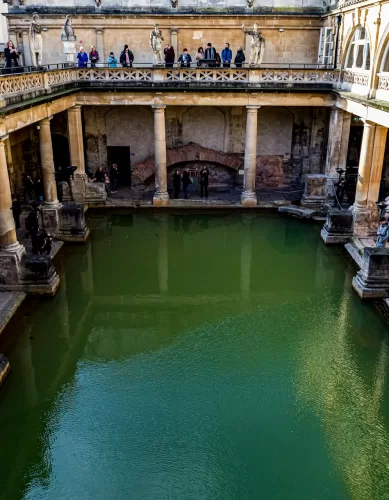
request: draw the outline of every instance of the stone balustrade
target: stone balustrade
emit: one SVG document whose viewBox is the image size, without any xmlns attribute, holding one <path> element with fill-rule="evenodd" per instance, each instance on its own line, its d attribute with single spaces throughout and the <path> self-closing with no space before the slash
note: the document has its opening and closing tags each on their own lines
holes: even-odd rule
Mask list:
<svg viewBox="0 0 389 500">
<path fill-rule="evenodd" d="M 365 70 L 345 70 L 342 74 L 341 88 L 348 91 L 359 94 L 363 96 L 367 96 L 369 92 L 369 71 Z"/>
<path fill-rule="evenodd" d="M 330 90 L 338 85 L 339 75 L 338 70 L 324 69 L 299 69 L 287 68 L 269 69 L 263 68 L 158 68 L 154 67 L 114 68 L 103 67 L 79 69 L 72 67 L 39 72 L 4 75 L 0 76 L 0 92 L 3 102 L 3 106 L 23 101 L 46 94 L 50 94 L 71 87 L 79 86 L 83 88 L 90 85 L 94 87 L 113 87 L 117 84 L 129 87 L 133 85 L 137 87 L 173 87 L 182 84 L 192 87 L 202 86 L 244 88 L 302 88 L 313 89 L 320 88 Z"/>
<path fill-rule="evenodd" d="M 381 73 L 383 74 L 378 74 L 378 87 L 376 91 L 376 98 L 378 99 L 385 100 L 389 101 L 389 73 Z"/>
</svg>

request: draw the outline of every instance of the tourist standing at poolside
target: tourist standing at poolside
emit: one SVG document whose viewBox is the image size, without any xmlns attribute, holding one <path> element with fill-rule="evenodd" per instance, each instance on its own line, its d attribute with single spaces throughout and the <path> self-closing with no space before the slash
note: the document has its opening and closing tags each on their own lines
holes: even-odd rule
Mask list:
<svg viewBox="0 0 389 500">
<path fill-rule="evenodd" d="M 202 199 L 205 193 L 205 198 L 208 198 L 208 190 L 209 176 L 209 172 L 206 166 L 204 165 L 199 175 L 200 179 L 201 195 Z"/>
<path fill-rule="evenodd" d="M 116 193 L 117 191 L 118 180 L 119 176 L 118 167 L 116 163 L 114 163 L 111 168 L 109 174 L 111 186 L 111 193 Z"/>
<path fill-rule="evenodd" d="M 191 180 L 189 171 L 185 169 L 183 172 L 182 179 L 184 195 L 185 200 L 186 199 L 188 199 L 188 188 L 192 181 Z"/>
<path fill-rule="evenodd" d="M 176 169 L 173 175 L 173 184 L 174 194 L 174 198 L 177 199 L 179 198 L 181 182 L 181 175 L 178 169 Z"/>
</svg>

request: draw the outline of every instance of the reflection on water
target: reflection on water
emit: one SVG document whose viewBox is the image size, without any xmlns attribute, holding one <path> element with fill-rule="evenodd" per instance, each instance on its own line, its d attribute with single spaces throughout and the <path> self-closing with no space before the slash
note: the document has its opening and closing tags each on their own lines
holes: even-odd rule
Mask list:
<svg viewBox="0 0 389 500">
<path fill-rule="evenodd" d="M 147 214 L 91 216 L 92 240 L 85 246 L 66 247 L 56 263 L 61 275 L 61 287 L 55 299 L 31 299 L 1 341 L 0 350 L 8 354 L 14 372 L 0 392 L 0 422 L 2 449 L 0 461 L 0 499 L 175 499 L 326 499 L 381 500 L 389 497 L 388 395 L 385 387 L 388 364 L 387 326 L 371 306 L 362 304 L 350 288 L 354 272 L 338 249 L 323 247 L 318 236 L 319 228 L 294 220 L 254 214 L 194 215 Z"/>
</svg>

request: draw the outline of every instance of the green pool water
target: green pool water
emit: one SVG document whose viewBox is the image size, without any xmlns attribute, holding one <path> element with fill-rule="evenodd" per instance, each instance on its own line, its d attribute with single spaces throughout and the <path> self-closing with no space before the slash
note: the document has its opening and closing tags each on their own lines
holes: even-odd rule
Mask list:
<svg viewBox="0 0 389 500">
<path fill-rule="evenodd" d="M 389 452 L 388 327 L 373 306 L 362 303 L 350 287 L 355 270 L 341 249 L 325 247 L 319 236 L 320 227 L 270 214 L 167 215 L 151 213 L 90 216 L 91 241 L 83 246 L 65 246 L 55 263 L 61 276 L 61 289 L 53 299 L 29 299 L 0 341 L 0 351 L 8 355 L 13 371 L 0 392 L 0 500 L 127 500 L 328 500 L 384 500 L 389 498 Z"/>
</svg>

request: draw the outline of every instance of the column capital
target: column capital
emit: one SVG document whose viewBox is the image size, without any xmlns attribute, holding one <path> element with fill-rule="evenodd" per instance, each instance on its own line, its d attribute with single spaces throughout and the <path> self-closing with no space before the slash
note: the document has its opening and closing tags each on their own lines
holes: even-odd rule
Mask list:
<svg viewBox="0 0 389 500">
<path fill-rule="evenodd" d="M 154 112 L 159 111 L 164 111 L 166 109 L 166 105 L 164 104 L 152 104 L 152 108 Z"/>
<path fill-rule="evenodd" d="M 95 28 L 97 34 L 98 33 L 103 33 L 104 32 L 104 28 Z"/>
<path fill-rule="evenodd" d="M 368 119 L 363 119 L 364 127 L 375 127 L 376 125 L 376 123 L 366 120 Z"/>
<path fill-rule="evenodd" d="M 38 122 L 39 125 L 48 125 L 52 119 L 53 117 L 52 115 L 43 119 Z"/>
<path fill-rule="evenodd" d="M 9 134 L 7 134 L 3 136 L 0 136 L 0 145 L 3 146 L 4 146 L 4 142 L 9 138 Z"/>
<path fill-rule="evenodd" d="M 82 105 L 78 104 L 76 104 L 66 110 L 69 112 L 73 112 L 78 111 L 82 109 Z"/>
<path fill-rule="evenodd" d="M 170 28 L 170 32 L 172 33 L 176 33 L 176 35 L 179 31 L 179 29 L 175 27 L 171 27 L 173 28 Z"/>
<path fill-rule="evenodd" d="M 246 107 L 247 111 L 249 111 L 253 112 L 255 111 L 256 113 L 261 106 L 259 105 L 247 105 Z"/>
</svg>

